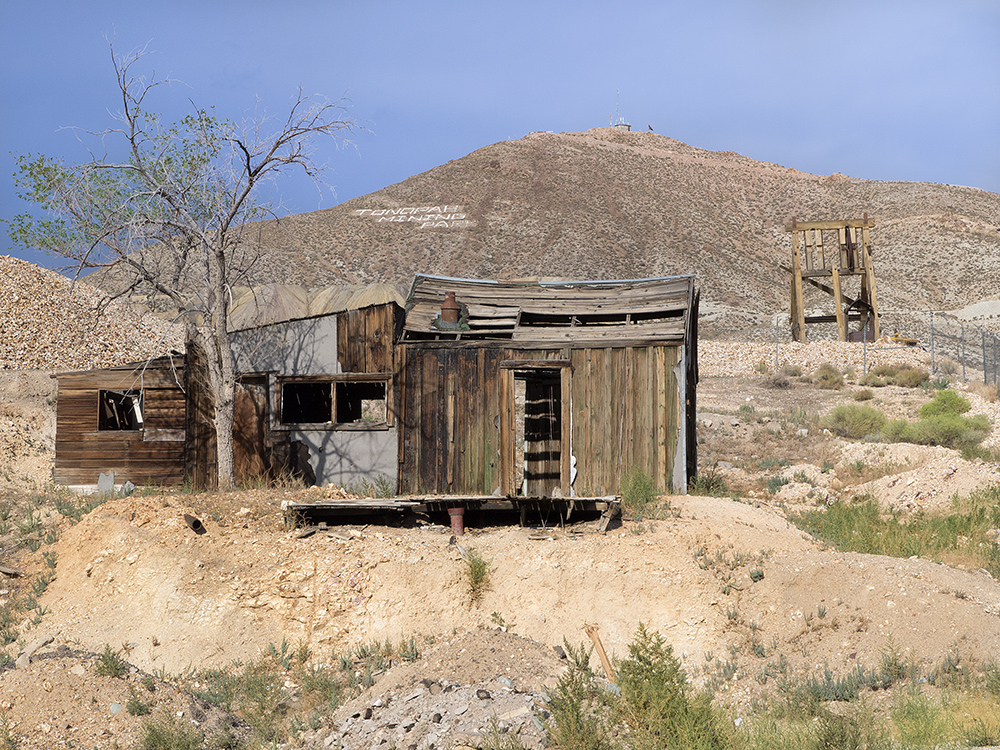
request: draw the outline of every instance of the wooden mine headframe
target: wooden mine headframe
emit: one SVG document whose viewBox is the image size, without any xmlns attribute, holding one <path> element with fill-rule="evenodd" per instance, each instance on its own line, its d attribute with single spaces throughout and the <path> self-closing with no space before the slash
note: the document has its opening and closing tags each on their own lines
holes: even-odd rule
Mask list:
<svg viewBox="0 0 1000 750">
<path fill-rule="evenodd" d="M 871 341 L 880 337 L 876 299 L 875 278 L 869 233 L 874 224 L 865 214 L 863 219 L 819 222 L 797 222 L 795 217 L 784 229 L 792 234 L 792 267 L 781 266 L 792 274 L 791 289 L 791 330 L 794 341 L 805 341 L 805 325 L 812 323 L 836 323 L 840 341 L 867 335 Z M 803 281 L 833 296 L 835 304 L 835 315 L 806 316 L 803 299 Z M 860 276 L 860 291 L 856 300 L 842 292 L 842 278 Z M 849 334 L 848 327 L 851 322 L 860 322 L 859 333 Z M 832 287 L 820 282 L 821 278 L 832 278 Z"/>
</svg>

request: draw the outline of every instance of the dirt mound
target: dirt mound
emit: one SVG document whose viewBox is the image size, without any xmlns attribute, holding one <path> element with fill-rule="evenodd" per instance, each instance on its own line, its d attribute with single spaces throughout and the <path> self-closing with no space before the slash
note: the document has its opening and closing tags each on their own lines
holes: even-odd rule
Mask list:
<svg viewBox="0 0 1000 750">
<path fill-rule="evenodd" d="M 219 666 L 252 656 L 269 641 L 304 642 L 318 652 L 352 643 L 437 634 L 501 620 L 518 633 L 542 643 L 580 642 L 585 624 L 598 624 L 608 651 L 623 655 L 640 622 L 665 634 L 690 667 L 705 664 L 705 654 L 725 652 L 734 635 L 728 608 L 751 614 L 780 647 L 811 632 L 802 617 L 822 604 L 846 630 L 829 639 L 816 636 L 811 658 L 836 659 L 850 652 L 875 660 L 890 633 L 917 659 L 933 659 L 942 649 L 941 633 L 964 635 L 969 649 L 983 651 L 1000 636 L 1000 586 L 987 576 L 916 560 L 893 560 L 825 551 L 788 523 L 778 510 L 717 498 L 676 497 L 679 516 L 602 535 L 593 523 L 546 531 L 501 527 L 470 532 L 460 544 L 477 550 L 490 564 L 490 585 L 478 606 L 471 604 L 463 586 L 463 560 L 444 527 L 358 529 L 307 536 L 277 528 L 278 514 L 255 509 L 223 522 L 201 515 L 208 533 L 196 536 L 184 523 L 183 514 L 197 510 L 164 498 L 118 500 L 104 505 L 58 541 L 58 574 L 41 601 L 64 635 L 97 650 L 104 644 L 135 643 L 130 659 L 145 669 L 178 672 L 189 666 Z M 755 568 L 767 574 L 759 583 L 750 579 Z M 960 601 L 946 594 L 958 589 L 968 596 Z M 904 594 L 897 593 L 896 577 L 905 579 Z"/>
<path fill-rule="evenodd" d="M 108 665 L 99 654 L 75 647 L 60 639 L 39 651 L 26 668 L 15 668 L 12 664 L 0 669 L 0 682 L 3 686 L 0 709 L 11 737 L 17 739 L 16 747 L 26 750 L 61 747 L 113 748 L 137 747 L 144 719 L 153 714 L 178 718 L 186 724 L 193 721 L 209 735 L 222 732 L 231 737 L 246 737 L 249 728 L 240 720 L 123 661 L 120 676 L 111 676 L 106 671 Z"/>
<path fill-rule="evenodd" d="M 125 302 L 108 300 L 106 296 L 86 283 L 73 284 L 71 280 L 57 273 L 15 258 L 0 255 L 0 369 L 29 369 L 70 370 L 112 366 L 163 354 L 182 345 L 181 331 L 150 315 L 141 313 Z"/>
</svg>

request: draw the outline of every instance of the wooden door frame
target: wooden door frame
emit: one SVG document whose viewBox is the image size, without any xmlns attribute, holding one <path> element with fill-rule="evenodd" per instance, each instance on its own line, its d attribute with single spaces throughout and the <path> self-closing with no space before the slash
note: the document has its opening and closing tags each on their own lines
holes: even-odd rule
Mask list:
<svg viewBox="0 0 1000 750">
<path fill-rule="evenodd" d="M 560 370 L 560 476 L 559 487 L 563 497 L 569 497 L 571 488 L 572 418 L 572 368 L 569 359 L 552 360 L 505 360 L 500 363 L 499 382 L 499 425 L 500 489 L 502 494 L 509 497 L 518 494 L 515 485 L 515 451 L 514 438 L 516 433 L 514 401 L 516 373 L 531 370 Z"/>
</svg>

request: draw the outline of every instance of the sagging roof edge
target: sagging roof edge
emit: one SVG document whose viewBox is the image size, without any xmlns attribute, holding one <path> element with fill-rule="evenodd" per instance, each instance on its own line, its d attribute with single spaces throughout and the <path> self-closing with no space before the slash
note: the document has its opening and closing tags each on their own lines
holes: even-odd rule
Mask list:
<svg viewBox="0 0 1000 750">
<path fill-rule="evenodd" d="M 438 281 L 488 285 L 510 284 L 514 285 L 519 284 L 523 286 L 556 287 L 615 285 L 646 282 L 670 281 L 684 279 L 695 279 L 695 274 L 684 274 L 656 277 L 643 277 L 627 279 L 554 280 L 548 281 L 537 280 L 533 281 L 514 279 L 507 280 L 454 277 L 432 274 L 415 274 L 407 299 L 411 296 L 418 282 L 422 279 Z"/>
<path fill-rule="evenodd" d="M 345 312 L 349 312 L 387 305 L 396 305 L 400 310 L 405 309 L 396 302 L 391 300 L 386 302 L 374 303 L 360 307 L 315 314 L 313 315 L 287 319 L 236 329 L 229 330 L 228 334 L 242 333 L 248 331 L 258 330 L 270 327 L 289 323 L 316 320 L 340 314 Z"/>
</svg>

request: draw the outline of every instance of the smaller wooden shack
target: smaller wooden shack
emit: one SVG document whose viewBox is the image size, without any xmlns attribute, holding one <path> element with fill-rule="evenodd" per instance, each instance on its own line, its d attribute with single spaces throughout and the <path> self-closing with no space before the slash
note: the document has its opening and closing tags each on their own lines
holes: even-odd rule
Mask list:
<svg viewBox="0 0 1000 750">
<path fill-rule="evenodd" d="M 400 493 L 547 498 L 616 495 L 625 473 L 634 468 L 651 477 L 658 487 L 683 494 L 696 469 L 695 402 L 697 375 L 697 294 L 692 276 L 606 281 L 517 282 L 460 279 L 417 275 L 408 298 L 403 333 L 397 347 Z"/>
<path fill-rule="evenodd" d="M 184 482 L 186 436 L 185 421 L 186 405 L 183 387 L 185 365 L 184 356 L 166 356 L 146 362 L 129 364 L 107 369 L 59 373 L 54 376 L 58 381 L 56 441 L 53 478 L 56 483 L 68 485 L 91 485 L 97 482 L 99 474 L 114 471 L 117 481 L 129 480 L 135 484 L 174 485 Z"/>
</svg>

